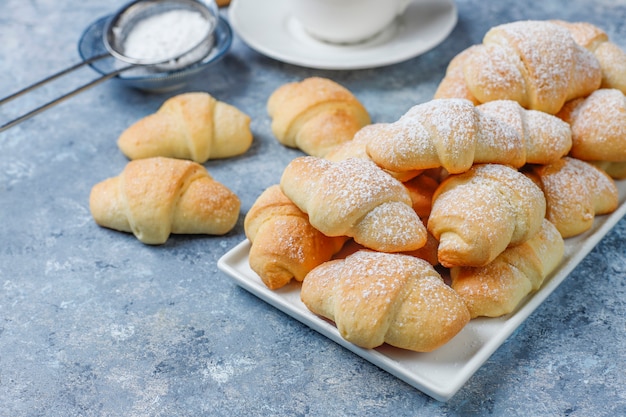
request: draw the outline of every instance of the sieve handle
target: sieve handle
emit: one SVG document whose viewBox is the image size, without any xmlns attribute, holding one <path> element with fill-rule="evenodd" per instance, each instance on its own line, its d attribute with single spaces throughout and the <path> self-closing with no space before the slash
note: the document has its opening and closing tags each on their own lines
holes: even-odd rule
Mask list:
<svg viewBox="0 0 626 417">
<path fill-rule="evenodd" d="M 97 55 L 89 59 L 78 63 L 70 67 L 58 72 L 43 79 L 4 98 L 0 99 L 0 106 L 27 93 L 40 87 L 54 80 L 72 72 L 84 66 L 92 63 L 99 60 L 110 56 L 110 54 L 106 53 L 107 54 Z"/>
<path fill-rule="evenodd" d="M 39 107 L 0 126 L 0 132 L 8 129 L 50 108 L 59 103 L 84 91 L 101 83 L 122 73 L 123 72 L 136 67 L 136 65 L 132 64 L 103 75 L 100 77 L 71 91 Z M 94 61 L 110 56 L 109 54 L 96 56 L 57 73 L 43 80 L 21 90 L 1 100 L 0 105 L 20 96 L 41 86 L 51 81 Z"/>
</svg>

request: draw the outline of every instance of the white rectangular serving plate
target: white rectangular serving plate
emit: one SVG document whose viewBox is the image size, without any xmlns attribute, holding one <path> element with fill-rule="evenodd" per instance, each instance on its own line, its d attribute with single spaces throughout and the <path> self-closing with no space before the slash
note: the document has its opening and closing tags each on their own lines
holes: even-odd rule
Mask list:
<svg viewBox="0 0 626 417">
<path fill-rule="evenodd" d="M 245 240 L 221 257 L 218 262 L 218 268 L 233 278 L 239 285 L 268 303 L 365 359 L 439 401 L 448 401 L 515 330 L 556 288 L 626 213 L 626 180 L 616 181 L 619 193 L 619 208 L 611 214 L 596 217 L 592 229 L 583 234 L 566 240 L 564 258 L 558 269 L 549 276 L 539 290 L 522 302 L 515 312 L 499 318 L 478 318 L 473 320 L 447 344 L 431 353 L 417 353 L 384 345 L 375 349 L 363 349 L 343 339 L 332 323 L 311 313 L 300 300 L 300 283 L 293 283 L 281 289 L 272 291 L 265 286 L 257 274 L 250 269 L 248 259 L 250 242 Z"/>
</svg>

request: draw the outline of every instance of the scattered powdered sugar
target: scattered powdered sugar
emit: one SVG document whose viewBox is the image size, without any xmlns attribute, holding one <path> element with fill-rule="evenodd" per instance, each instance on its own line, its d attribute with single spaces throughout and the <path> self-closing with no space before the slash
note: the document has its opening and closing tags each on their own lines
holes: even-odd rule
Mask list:
<svg viewBox="0 0 626 417">
<path fill-rule="evenodd" d="M 476 165 L 467 173 L 449 178 L 439 189 L 434 201 L 428 227 L 432 234 L 440 240 L 440 255 L 446 252 L 446 257 L 453 256 L 447 260 L 440 259 L 444 265 L 462 264 L 468 258 L 476 261 L 492 259 L 510 244 L 520 243 L 535 233 L 539 228 L 545 213 L 545 199 L 541 190 L 530 180 L 516 170 L 503 165 L 493 164 Z"/>
<path fill-rule="evenodd" d="M 551 216 L 557 216 L 561 215 L 570 216 L 575 213 L 590 220 L 595 216 L 595 211 L 604 207 L 613 207 L 617 201 L 618 193 L 614 181 L 600 170 L 589 163 L 570 157 L 566 157 L 558 163 L 545 169 L 539 168 L 540 175 L 544 191 L 548 200 Z M 572 221 L 573 219 L 558 218 L 562 221 Z"/>
<path fill-rule="evenodd" d="M 509 99 L 517 101 L 524 107 L 544 111 L 551 114 L 557 113 L 566 101 L 589 93 L 593 83 L 600 80 L 599 64 L 595 56 L 576 43 L 567 29 L 546 21 L 519 21 L 494 27 L 485 36 L 482 44 L 469 58 L 464 71 L 469 88 L 480 101 L 485 102 L 500 99 Z"/>
<path fill-rule="evenodd" d="M 358 158 L 350 158 L 337 163 L 332 163 L 317 159 L 310 161 L 324 166 L 323 179 L 323 186 L 319 185 L 316 189 L 310 189 L 309 199 L 318 201 L 320 212 L 325 212 L 324 218 L 328 221 L 332 222 L 331 218 L 335 218 L 337 223 L 348 227 L 352 225 L 369 211 L 381 203 L 394 201 L 401 202 L 411 205 L 410 198 L 401 183 L 375 165 L 372 161 Z M 344 224 L 347 219 L 348 224 Z"/>
<path fill-rule="evenodd" d="M 571 126 L 574 144 L 573 153 L 581 159 L 622 161 L 626 159 L 626 99 L 621 91 L 614 89 L 601 89 L 596 91 L 576 106 L 571 116 Z"/>
<path fill-rule="evenodd" d="M 476 106 L 479 111 L 493 117 L 518 132 L 521 142 L 519 146 L 523 146 L 525 157 L 524 163 L 545 164 L 556 161 L 571 149 L 571 130 L 567 123 L 555 116 L 540 111 L 524 109 L 519 103 L 511 100 L 495 100 Z"/>
<path fill-rule="evenodd" d="M 531 92 L 537 97 L 535 102 L 531 96 L 530 108 L 536 108 L 543 105 L 543 101 L 559 100 L 559 96 L 563 98 L 558 108 L 564 103 L 566 90 L 570 80 L 570 75 L 574 62 L 574 54 L 575 43 L 567 30 L 551 23 L 536 21 L 522 21 L 499 26 L 495 31 L 505 38 L 507 43 L 517 51 L 524 65 L 524 69 L 530 76 L 526 79 L 530 82 Z"/>
<path fill-rule="evenodd" d="M 478 125 L 478 117 L 471 102 L 464 99 L 436 99 L 413 107 L 402 116 L 398 121 L 380 128 L 380 135 L 368 144 L 368 151 L 375 162 L 387 169 L 398 171 L 404 171 L 433 168 L 443 166 L 451 172 L 460 172 L 466 170 L 472 165 Z"/>
</svg>

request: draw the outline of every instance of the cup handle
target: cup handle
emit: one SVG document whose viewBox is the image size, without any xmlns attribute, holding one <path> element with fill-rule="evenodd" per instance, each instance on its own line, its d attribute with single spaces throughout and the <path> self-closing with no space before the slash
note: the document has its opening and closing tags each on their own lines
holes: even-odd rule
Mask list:
<svg viewBox="0 0 626 417">
<path fill-rule="evenodd" d="M 400 0 L 400 2 L 398 4 L 397 16 L 403 14 L 408 6 L 413 0 Z"/>
</svg>

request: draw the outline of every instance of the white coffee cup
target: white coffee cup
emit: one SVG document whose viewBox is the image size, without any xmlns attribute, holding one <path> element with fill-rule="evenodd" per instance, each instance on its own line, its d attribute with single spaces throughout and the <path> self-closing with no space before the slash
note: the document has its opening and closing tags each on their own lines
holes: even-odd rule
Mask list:
<svg viewBox="0 0 626 417">
<path fill-rule="evenodd" d="M 402 14 L 412 0 L 290 0 L 293 15 L 310 35 L 324 41 L 334 43 L 357 43 L 369 39 L 382 31 L 390 25 L 398 15 Z"/>
</svg>

